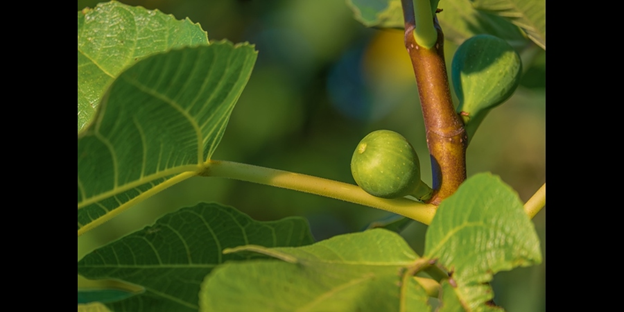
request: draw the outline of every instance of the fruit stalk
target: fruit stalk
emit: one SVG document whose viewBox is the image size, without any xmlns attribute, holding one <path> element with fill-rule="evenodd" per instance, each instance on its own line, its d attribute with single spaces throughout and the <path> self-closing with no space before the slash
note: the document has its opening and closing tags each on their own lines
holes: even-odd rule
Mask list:
<svg viewBox="0 0 624 312">
<path fill-rule="evenodd" d="M 443 51 L 443 34 L 436 17 L 432 17 L 432 22 L 437 32 L 437 42 L 429 49 L 419 44 L 414 35 L 414 12 L 407 3 L 412 1 L 402 1 L 405 20 L 405 44 L 412 63 L 418 88 L 420 100 L 426 131 L 426 135 L 431 161 L 434 193 L 429 202 L 437 206 L 444 199 L 454 193 L 462 182 L 466 179 L 465 152 L 467 145 L 467 137 L 463 122 L 455 112 L 450 91 Z"/>
</svg>

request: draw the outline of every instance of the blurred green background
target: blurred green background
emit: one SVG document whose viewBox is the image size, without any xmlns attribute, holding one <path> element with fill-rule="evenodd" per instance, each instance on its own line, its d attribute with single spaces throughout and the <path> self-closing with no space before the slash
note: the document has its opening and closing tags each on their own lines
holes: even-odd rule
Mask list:
<svg viewBox="0 0 624 312">
<path fill-rule="evenodd" d="M 402 133 L 414 146 L 420 156 L 424 182 L 431 184 L 431 173 L 416 85 L 409 60 L 404 48 L 402 31 L 368 29 L 355 20 L 345 0 L 123 0 L 122 3 L 156 9 L 180 19 L 187 18 L 201 25 L 211 39 L 253 43 L 259 52 L 257 62 L 249 82 L 234 110 L 224 136 L 213 158 L 247 163 L 353 183 L 349 167 L 351 155 L 359 140 L 372 130 L 387 129 Z M 289 216 L 302 216 L 308 219 L 314 236 L 319 240 L 339 234 L 362 230 L 368 223 L 389 215 L 383 211 L 313 195 L 248 183 L 216 178 L 193 178 L 170 188 L 125 212 L 115 219 L 78 238 L 78 259 L 99 246 L 152 223 L 163 214 L 201 202 L 216 202 L 235 207 L 258 220 L 274 220 Z M 468 175 L 486 171 L 496 174 L 517 191 L 524 202 L 545 182 L 545 51 L 530 48 L 521 52 L 526 70 L 521 85 L 512 98 L 489 114 L 472 141 L 467 156 Z M 497 274 L 493 282 L 496 303 L 511 311 L 545 311 L 545 261 L 541 265 Z M 423 252 L 426 226 L 415 222 L 401 233 L 419 255 Z M 533 220 L 540 238 L 542 251 L 545 259 L 545 208 Z M 448 69 L 456 46 L 447 41 L 445 50 Z M 98 1 L 78 0 L 78 10 L 97 5 Z"/>
</svg>

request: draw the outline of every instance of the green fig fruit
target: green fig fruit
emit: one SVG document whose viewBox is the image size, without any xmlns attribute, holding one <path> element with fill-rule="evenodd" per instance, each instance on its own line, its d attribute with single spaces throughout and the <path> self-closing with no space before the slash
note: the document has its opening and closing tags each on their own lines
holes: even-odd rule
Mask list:
<svg viewBox="0 0 624 312">
<path fill-rule="evenodd" d="M 379 130 L 370 133 L 361 140 L 353 154 L 351 162 L 351 172 L 356 183 L 369 194 L 384 198 L 396 198 L 411 195 L 420 200 L 426 200 L 431 197 L 432 189 L 420 180 L 420 165 L 418 157 L 410 143 L 401 134 L 388 130 Z"/>
<path fill-rule="evenodd" d="M 453 56 L 451 75 L 455 92 L 460 101 L 456 111 L 462 115 L 470 141 L 480 123 L 490 110 L 508 99 L 513 93 L 519 84 L 522 72 L 522 63 L 519 55 L 505 40 L 489 35 L 476 35 L 463 42 Z"/>
</svg>

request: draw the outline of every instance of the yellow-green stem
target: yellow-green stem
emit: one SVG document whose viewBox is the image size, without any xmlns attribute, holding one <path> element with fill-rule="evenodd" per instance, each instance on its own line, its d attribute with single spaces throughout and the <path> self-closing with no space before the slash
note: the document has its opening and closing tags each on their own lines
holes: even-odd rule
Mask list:
<svg viewBox="0 0 624 312">
<path fill-rule="evenodd" d="M 392 199 L 386 199 L 373 196 L 369 194 L 356 185 L 336 181 L 302 174 L 234 162 L 211 160 L 206 169 L 199 175 L 210 177 L 222 177 L 289 189 L 332 198 L 354 203 L 391 212 L 404 216 L 428 225 L 431 221 L 436 211 L 436 205 L 422 203 L 404 198 Z"/>
<path fill-rule="evenodd" d="M 545 205 L 545 182 L 540 189 L 525 203 L 524 208 L 525 211 L 530 218 L 533 218 Z"/>
<path fill-rule="evenodd" d="M 431 7 L 430 0 L 414 0 L 415 11 L 415 29 L 413 33 L 416 41 L 420 45 L 430 50 L 433 47 L 437 40 L 438 33 L 434 27 L 433 18 Z"/>
</svg>

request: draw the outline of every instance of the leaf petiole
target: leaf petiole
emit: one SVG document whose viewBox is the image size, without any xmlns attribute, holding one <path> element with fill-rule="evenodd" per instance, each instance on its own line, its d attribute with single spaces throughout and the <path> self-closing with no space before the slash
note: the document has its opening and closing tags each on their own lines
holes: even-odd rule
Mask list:
<svg viewBox="0 0 624 312">
<path fill-rule="evenodd" d="M 355 185 L 308 175 L 239 163 L 226 161 L 210 160 L 203 172 L 199 173 L 200 176 L 215 177 L 221 177 L 256 183 L 294 190 L 341 200 L 391 212 L 404 216 L 428 225 L 434 217 L 437 206 L 430 204 L 426 204 L 405 198 L 387 199 L 376 197 L 367 193 L 359 187 Z"/>
<path fill-rule="evenodd" d="M 540 188 L 524 205 L 524 209 L 528 216 L 532 219 L 545 205 L 545 182 Z"/>
</svg>

